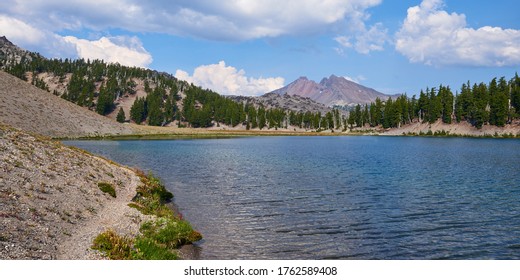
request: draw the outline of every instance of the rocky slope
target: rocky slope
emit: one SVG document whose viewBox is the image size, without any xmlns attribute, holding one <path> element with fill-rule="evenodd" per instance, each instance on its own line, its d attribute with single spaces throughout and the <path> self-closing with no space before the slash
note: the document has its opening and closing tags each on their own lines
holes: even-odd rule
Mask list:
<svg viewBox="0 0 520 280">
<path fill-rule="evenodd" d="M 502 127 L 491 125 L 484 125 L 480 130 L 467 122 L 465 122 L 446 124 L 439 120 L 434 123 L 423 123 L 418 121 L 396 128 L 390 129 L 385 131 L 381 131 L 381 134 L 398 136 L 403 135 L 417 135 L 438 134 L 444 135 L 448 133 L 451 135 L 478 137 L 520 137 L 520 122 L 516 121 L 511 124 L 508 124 Z"/>
<path fill-rule="evenodd" d="M 323 115 L 332 110 L 331 108 L 324 105 L 313 100 L 309 98 L 296 95 L 281 95 L 274 93 L 268 93 L 261 96 L 256 97 L 238 96 L 229 96 L 229 98 L 237 102 L 247 103 L 255 105 L 261 105 L 268 109 L 275 108 L 287 110 L 291 110 L 295 112 L 310 112 L 314 113 L 321 112 Z"/>
<path fill-rule="evenodd" d="M 136 134 L 135 129 L 127 125 L 120 124 L 87 109 L 74 104 L 29 84 L 7 73 L 0 71 L 0 122 L 4 123 L 23 130 L 51 137 L 66 137 L 71 138 L 89 136 L 117 135 L 128 134 Z"/>
<path fill-rule="evenodd" d="M 136 192 L 136 188 L 140 181 L 133 171 L 76 149 L 66 147 L 59 143 L 39 136 L 31 135 L 7 126 L 0 125 L 0 259 L 95 259 L 101 256 L 90 249 L 94 237 L 103 231 L 110 228 L 123 235 L 137 235 L 140 222 L 146 218 L 136 210 L 127 206 Z M 116 198 L 102 192 L 97 185 L 102 181 L 114 186 L 116 190 Z"/>
<path fill-rule="evenodd" d="M 390 96 L 386 95 L 375 90 L 358 84 L 341 77 L 332 75 L 328 78 L 323 78 L 319 84 L 305 77 L 301 77 L 288 85 L 272 92 L 279 94 L 300 95 L 298 96 L 306 97 L 330 107 L 336 105 L 343 106 L 357 104 L 367 104 L 374 101 L 378 97 L 383 100 L 387 100 Z"/>
<path fill-rule="evenodd" d="M 0 68 L 7 66 L 11 64 L 15 64 L 20 63 L 21 59 L 31 61 L 36 54 L 22 49 L 12 43 L 3 35 L 0 39 Z"/>
</svg>

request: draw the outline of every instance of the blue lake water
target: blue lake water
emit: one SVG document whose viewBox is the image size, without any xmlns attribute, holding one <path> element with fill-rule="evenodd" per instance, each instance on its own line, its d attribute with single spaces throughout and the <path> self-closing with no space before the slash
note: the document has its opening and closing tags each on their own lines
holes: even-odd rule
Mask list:
<svg viewBox="0 0 520 280">
<path fill-rule="evenodd" d="M 76 146 L 129 166 L 135 166 L 158 175 L 175 196 L 175 201 L 183 215 L 205 238 L 199 245 L 202 259 L 520 259 L 520 141 L 499 139 L 434 138 L 410 137 L 251 137 L 224 139 L 117 141 L 65 141 L 65 144 Z"/>
</svg>

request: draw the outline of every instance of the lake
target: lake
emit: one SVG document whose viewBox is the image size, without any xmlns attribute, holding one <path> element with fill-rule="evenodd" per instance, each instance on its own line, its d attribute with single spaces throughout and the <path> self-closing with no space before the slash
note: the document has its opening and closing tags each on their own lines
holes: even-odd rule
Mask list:
<svg viewBox="0 0 520 280">
<path fill-rule="evenodd" d="M 128 166 L 137 167 L 158 175 L 175 196 L 174 201 L 184 216 L 205 238 L 198 246 L 201 259 L 520 259 L 520 141 L 505 139 L 432 138 L 420 137 L 368 137 L 256 137 L 221 139 L 97 141 L 63 141 L 68 145 L 72 145 L 106 157 Z"/>
</svg>

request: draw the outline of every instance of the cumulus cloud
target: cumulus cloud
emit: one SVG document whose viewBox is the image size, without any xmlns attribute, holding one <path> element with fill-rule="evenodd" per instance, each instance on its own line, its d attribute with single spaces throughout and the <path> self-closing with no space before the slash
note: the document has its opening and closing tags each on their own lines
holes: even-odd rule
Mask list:
<svg viewBox="0 0 520 280">
<path fill-rule="evenodd" d="M 87 59 L 100 59 L 110 63 L 118 63 L 129 66 L 146 67 L 152 63 L 152 56 L 144 49 L 140 40 L 136 37 L 130 37 L 122 36 L 107 38 L 108 37 L 103 37 L 98 40 L 93 41 L 82 39 L 70 36 L 64 38 L 66 41 L 75 45 L 78 53 L 79 57 Z"/>
<path fill-rule="evenodd" d="M 84 0 L 69 1 L 61 0 L 40 0 L 28 1 L 4 0 L 0 5 L 0 11 L 42 30 L 57 33 L 65 30 L 74 31 L 87 29 L 93 32 L 116 28 L 132 32 L 152 32 L 223 41 L 239 41 L 290 35 L 302 35 L 341 31 L 337 38 L 352 38 L 351 46 L 340 40 L 336 49 L 340 53 L 351 48 L 362 54 L 382 50 L 386 39 L 386 31 L 380 23 L 366 27 L 365 23 L 369 18 L 368 9 L 380 5 L 383 0 L 251 0 L 247 1 L 239 0 L 222 1 L 206 0 L 152 1 L 124 0 L 102 0 L 98 1 Z"/>
<path fill-rule="evenodd" d="M 4 15 L 0 15 L 0 29 L 4 36 L 8 38 L 13 41 L 29 44 L 35 44 L 41 42 L 45 37 L 43 32 L 17 19 L 9 17 Z"/>
<path fill-rule="evenodd" d="M 155 1 L 121 0 L 102 0 L 98 1 L 84 0 L 71 1 L 59 0 L 42 0 L 26 1 L 4 0 L 0 7 L 0 11 L 49 30 L 74 30 L 85 28 L 96 30 L 103 30 L 107 28 L 118 28 L 135 32 L 156 32 L 177 35 L 185 35 L 214 40 L 245 40 L 284 35 L 305 34 L 326 31 L 334 24 L 347 21 L 352 28 L 357 28 L 367 18 L 366 9 L 379 5 L 383 0 L 263 0 L 251 1 L 235 0 L 225 1 L 203 0 Z"/>
<path fill-rule="evenodd" d="M 368 54 L 372 51 L 381 51 L 384 49 L 383 47 L 387 40 L 387 29 L 383 27 L 382 23 L 377 23 L 372 26 L 367 30 L 358 34 L 356 37 L 357 40 L 355 46 L 355 50 L 360 53 L 364 54 Z"/>
<path fill-rule="evenodd" d="M 35 51 L 51 57 L 65 56 L 70 57 L 77 57 L 73 45 L 66 42 L 62 37 L 50 32 L 38 29 L 20 20 L 4 15 L 0 15 L 0 35 L 5 36 L 11 41 L 16 44 L 32 51 Z"/>
<path fill-rule="evenodd" d="M 247 77 L 244 69 L 238 70 L 234 67 L 226 65 L 224 61 L 221 61 L 217 64 L 203 65 L 196 68 L 192 75 L 182 70 L 177 70 L 175 76 L 179 79 L 189 82 L 202 87 L 207 88 L 224 95 L 241 95 L 254 96 L 263 94 L 274 90 L 284 86 L 284 79 L 280 77 L 270 78 L 257 78 Z"/>
<path fill-rule="evenodd" d="M 384 50 L 384 46 L 388 39 L 388 30 L 384 27 L 382 23 L 376 23 L 367 29 L 364 24 L 360 25 L 357 30 L 353 31 L 355 35 L 353 36 L 338 36 L 333 39 L 340 45 L 334 49 L 339 53 L 337 54 L 343 55 L 345 49 L 353 48 L 357 52 L 363 54 L 368 54 L 373 51 L 380 51 Z"/>
<path fill-rule="evenodd" d="M 465 14 L 449 13 L 443 10 L 445 3 L 441 0 L 423 0 L 421 4 L 408 9 L 407 16 L 400 29 L 396 34 L 396 50 L 407 57 L 412 62 L 436 66 L 449 65 L 488 66 L 511 66 L 520 64 L 520 30 L 486 26 L 476 29 L 468 27 Z"/>
<path fill-rule="evenodd" d="M 146 67 L 152 63 L 152 57 L 144 48 L 140 40 L 136 37 L 121 36 L 113 37 L 103 37 L 98 40 L 92 40 L 81 39 L 71 36 L 64 37 L 50 31 L 39 28 L 15 18 L 0 14 L 0 35 L 5 36 L 15 44 L 23 48 L 40 53 L 45 56 L 53 58 L 55 57 L 101 59 L 113 63 L 117 62 L 123 65 L 131 66 Z"/>
</svg>

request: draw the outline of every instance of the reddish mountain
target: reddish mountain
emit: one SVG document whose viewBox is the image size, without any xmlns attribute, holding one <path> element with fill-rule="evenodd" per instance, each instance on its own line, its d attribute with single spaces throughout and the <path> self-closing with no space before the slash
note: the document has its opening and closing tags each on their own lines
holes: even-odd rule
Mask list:
<svg viewBox="0 0 520 280">
<path fill-rule="evenodd" d="M 390 96 L 348 80 L 342 77 L 332 75 L 328 78 L 324 78 L 319 84 L 305 77 L 301 77 L 288 85 L 272 92 L 279 94 L 300 95 L 298 96 L 307 97 L 315 101 L 329 106 L 338 105 L 342 106 L 346 105 L 365 104 L 372 102 L 378 97 L 383 100 L 387 100 Z"/>
</svg>

